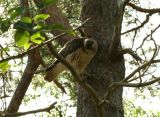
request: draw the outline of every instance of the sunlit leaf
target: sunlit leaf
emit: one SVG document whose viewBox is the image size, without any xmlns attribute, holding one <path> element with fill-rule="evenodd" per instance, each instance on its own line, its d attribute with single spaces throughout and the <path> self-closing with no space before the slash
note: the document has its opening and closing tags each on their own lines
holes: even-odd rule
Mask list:
<svg viewBox="0 0 160 117">
<path fill-rule="evenodd" d="M 7 61 L 0 63 L 0 71 L 3 72 L 7 71 L 10 66 L 8 63 L 8 61 Z"/>
<path fill-rule="evenodd" d="M 72 30 L 67 30 L 64 32 L 66 32 L 70 35 L 72 36 L 76 36 L 76 33 Z"/>
<path fill-rule="evenodd" d="M 40 24 L 36 25 L 33 29 L 33 33 L 32 34 L 36 33 L 43 30 L 44 29 L 47 29 L 45 27 L 47 26 L 45 25 L 41 25 Z"/>
<path fill-rule="evenodd" d="M 21 22 L 28 23 L 32 23 L 32 19 L 29 17 L 22 17 L 21 20 Z"/>
<path fill-rule="evenodd" d="M 50 17 L 50 15 L 48 14 L 39 14 L 37 15 L 33 18 L 35 21 L 44 20 Z"/>
<path fill-rule="evenodd" d="M 37 25 L 32 29 L 36 30 L 40 29 L 44 27 L 43 25 Z"/>
<path fill-rule="evenodd" d="M 37 44 L 43 43 L 42 42 L 46 39 L 42 36 L 41 35 L 41 34 L 38 32 L 34 34 L 31 36 L 31 41 Z"/>
<path fill-rule="evenodd" d="M 32 43 L 26 43 L 24 46 L 25 51 L 26 50 L 30 48 L 31 44 Z"/>
<path fill-rule="evenodd" d="M 27 43 L 29 42 L 29 32 L 27 31 L 22 31 L 24 30 L 20 31 L 22 30 L 17 30 L 14 36 L 15 38 L 15 42 L 18 47 L 22 47 Z"/>
</svg>

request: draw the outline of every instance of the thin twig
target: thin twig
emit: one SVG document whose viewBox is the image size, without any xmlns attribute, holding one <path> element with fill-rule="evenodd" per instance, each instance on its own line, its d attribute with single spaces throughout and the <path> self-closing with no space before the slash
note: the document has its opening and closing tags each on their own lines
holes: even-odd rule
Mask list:
<svg viewBox="0 0 160 117">
<path fill-rule="evenodd" d="M 0 99 L 6 98 L 11 96 L 7 95 L 3 95 L 5 96 L 1 96 Z"/>
<path fill-rule="evenodd" d="M 128 4 L 127 2 L 127 5 L 140 12 L 147 13 L 153 13 L 151 14 L 155 13 L 159 13 L 160 12 L 160 8 L 152 9 L 148 9 L 137 6 L 134 4 L 129 2 Z"/>
<path fill-rule="evenodd" d="M 8 117 L 21 116 L 29 114 L 37 113 L 42 112 L 50 112 L 50 109 L 51 111 L 54 107 L 55 109 L 55 104 L 58 102 L 55 102 L 48 107 L 42 109 L 38 109 L 30 111 L 24 112 L 10 113 L 5 113 L 7 114 L 0 116 L 3 117 Z"/>
<path fill-rule="evenodd" d="M 149 65 L 153 64 L 154 63 L 160 62 L 159 60 L 153 60 L 146 62 L 146 63 L 140 66 L 136 69 L 130 74 L 125 78 L 121 81 L 125 82 L 133 76 L 139 71 L 142 69 L 143 69 Z"/>
<path fill-rule="evenodd" d="M 140 66 L 136 69 L 130 74 L 125 78 L 121 81 L 126 82 L 128 81 L 126 80 L 128 80 L 132 77 L 138 72 L 142 69 L 146 68 L 146 67 L 151 65 L 151 64 L 159 62 L 158 60 L 154 60 L 154 59 L 156 56 L 159 50 L 156 45 L 155 41 L 153 40 L 155 46 L 155 50 L 150 60 L 151 61 L 149 61 L 144 64 Z"/>
<path fill-rule="evenodd" d="M 150 85 L 155 83 L 159 81 L 160 81 L 160 77 L 158 78 L 157 78 L 148 82 L 138 83 L 129 83 L 115 82 L 113 84 L 114 86 L 118 86 L 131 87 L 142 87 Z"/>
<path fill-rule="evenodd" d="M 122 33 L 120 34 L 123 35 L 130 32 L 135 31 L 136 31 L 141 28 L 148 22 L 150 17 L 152 14 L 148 14 L 146 17 L 146 19 L 138 26 L 129 30 Z"/>
<path fill-rule="evenodd" d="M 148 34 L 143 40 L 140 46 L 136 48 L 136 52 L 141 46 L 142 48 L 142 46 L 147 39 L 152 35 L 150 34 Z M 152 31 L 152 34 L 156 32 L 160 27 L 160 25 L 159 25 L 150 31 Z"/>
</svg>

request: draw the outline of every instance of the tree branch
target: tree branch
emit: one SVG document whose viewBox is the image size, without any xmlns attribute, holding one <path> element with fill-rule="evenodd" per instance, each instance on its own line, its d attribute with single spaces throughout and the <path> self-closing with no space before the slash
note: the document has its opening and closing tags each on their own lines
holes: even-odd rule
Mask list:
<svg viewBox="0 0 160 117">
<path fill-rule="evenodd" d="M 20 81 L 13 96 L 7 109 L 7 112 L 11 113 L 13 112 L 17 112 L 21 103 L 22 100 L 29 86 L 31 81 L 32 81 L 32 78 L 39 65 L 41 60 L 39 59 L 41 59 L 40 55 L 39 50 L 35 50 L 33 51 L 28 54 L 28 58 L 27 65 L 22 76 Z"/>
<path fill-rule="evenodd" d="M 3 117 L 8 117 L 21 116 L 29 114 L 37 113 L 42 112 L 50 112 L 50 109 L 51 111 L 54 107 L 55 109 L 55 104 L 58 102 L 55 102 L 48 107 L 40 109 L 38 109 L 30 111 L 24 112 L 10 113 L 5 113 L 7 114 L 0 116 Z"/>
<path fill-rule="evenodd" d="M 139 47 L 136 48 L 136 50 L 137 50 L 142 47 L 142 46 L 144 43 L 148 38 L 149 36 L 150 38 L 151 34 L 148 34 L 143 40 Z M 160 27 L 160 25 L 158 25 L 158 26 L 151 30 L 152 34 L 156 32 Z"/>
<path fill-rule="evenodd" d="M 143 69 L 152 64 L 155 63 L 159 62 L 159 60 L 154 60 L 155 56 L 156 58 L 157 53 L 159 50 L 157 47 L 155 40 L 151 39 L 154 43 L 155 46 L 155 50 L 150 60 L 150 61 L 147 62 L 136 69 L 130 74 L 125 78 L 121 81 L 124 81 L 125 82 L 133 76 L 142 69 Z"/>
<path fill-rule="evenodd" d="M 160 78 L 157 78 L 151 81 L 143 83 L 139 82 L 141 83 L 126 83 L 128 80 L 129 79 L 132 77 L 138 72 L 142 69 L 144 69 L 148 66 L 149 66 L 154 63 L 160 63 L 160 59 L 154 60 L 156 54 L 158 50 L 157 47 L 151 59 L 149 59 L 151 60 L 147 62 L 136 69 L 134 71 L 121 81 L 120 82 L 116 82 L 115 84 L 115 82 L 110 85 L 108 89 L 104 95 L 101 100 L 100 100 L 98 105 L 101 107 L 103 104 L 107 102 L 108 104 L 109 102 L 110 95 L 113 93 L 111 92 L 113 92 L 120 87 L 124 86 L 129 87 L 141 87 L 149 85 L 154 83 L 160 81 Z"/>
<path fill-rule="evenodd" d="M 160 62 L 160 60 L 153 60 L 149 61 L 144 64 L 140 66 L 136 69 L 130 74 L 125 78 L 121 81 L 125 82 L 133 76 L 139 71 L 142 69 L 143 69 L 150 65 L 154 63 Z"/>
<path fill-rule="evenodd" d="M 142 60 L 132 49 L 128 48 L 124 49 L 123 49 L 120 51 L 119 52 L 120 56 L 122 54 L 129 54 L 135 59 L 138 61 L 141 61 Z"/>
<path fill-rule="evenodd" d="M 160 81 L 160 77 L 158 78 L 157 78 L 148 82 L 145 82 L 141 83 L 143 82 L 137 83 L 125 83 L 125 81 L 121 80 L 123 81 L 118 82 L 114 82 L 109 86 L 108 90 L 99 102 L 99 104 L 97 105 L 101 106 L 105 103 L 109 103 L 109 99 L 112 93 L 113 92 L 119 88 L 122 87 L 142 87 L 150 85 L 155 83 L 159 81 Z M 156 60 L 153 62 L 160 62 L 160 60 Z"/>
<path fill-rule="evenodd" d="M 3 95 L 5 96 L 0 96 L 0 99 L 6 98 L 11 96 L 7 95 Z"/>
<path fill-rule="evenodd" d="M 66 91 L 64 87 L 63 87 L 61 83 L 58 82 L 58 79 L 55 79 L 54 82 L 59 89 L 60 87 L 60 90 L 64 93 L 66 93 Z M 54 52 L 52 51 L 54 51 L 54 47 L 53 47 L 52 43 L 47 43 L 47 46 L 51 54 L 54 56 Z M 48 40 L 48 38 L 46 34 L 43 34 L 46 40 Z"/>
<path fill-rule="evenodd" d="M 154 9 L 150 9 L 142 8 L 138 6 L 137 6 L 134 4 L 129 2 L 127 5 L 140 12 L 153 14 L 154 13 L 159 13 L 160 12 L 160 8 Z"/>
<path fill-rule="evenodd" d="M 142 87 L 150 85 L 155 83 L 159 81 L 160 81 L 160 77 L 158 78 L 157 78 L 148 82 L 138 83 L 128 83 L 118 82 L 114 82 L 113 85 L 116 86 L 120 86 L 123 87 L 121 86 L 128 87 Z"/>
</svg>

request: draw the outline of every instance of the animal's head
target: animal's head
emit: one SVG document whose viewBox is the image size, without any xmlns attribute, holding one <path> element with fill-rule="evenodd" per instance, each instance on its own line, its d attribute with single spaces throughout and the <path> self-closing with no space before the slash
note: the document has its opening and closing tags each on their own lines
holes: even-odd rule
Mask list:
<svg viewBox="0 0 160 117">
<path fill-rule="evenodd" d="M 96 40 L 89 38 L 88 38 L 84 40 L 84 48 L 88 50 L 96 52 L 98 48 L 98 45 Z"/>
</svg>

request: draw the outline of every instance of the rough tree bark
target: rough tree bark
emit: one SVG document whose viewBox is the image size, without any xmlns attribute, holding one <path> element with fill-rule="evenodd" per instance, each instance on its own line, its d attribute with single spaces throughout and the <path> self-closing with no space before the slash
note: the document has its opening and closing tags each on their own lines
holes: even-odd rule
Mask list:
<svg viewBox="0 0 160 117">
<path fill-rule="evenodd" d="M 123 79 L 124 77 L 125 71 L 124 60 L 123 55 L 117 57 L 117 54 L 116 54 L 121 47 L 120 40 L 120 32 L 123 14 L 123 8 L 122 8 L 124 5 L 121 6 L 120 4 L 124 4 L 124 1 L 116 0 L 82 0 L 82 13 L 81 15 L 82 21 L 86 20 L 87 18 L 91 18 L 84 28 L 84 32 L 88 37 L 92 37 L 98 41 L 99 47 L 98 51 L 96 55 L 86 70 L 83 77 L 87 83 L 93 87 L 97 93 L 99 97 L 103 97 L 103 96 L 106 92 L 110 84 L 115 81 L 119 81 Z M 83 88 L 79 87 L 78 86 L 78 91 L 77 112 L 77 117 L 98 117 L 97 113 L 96 112 L 95 104 L 90 95 Z M 123 117 L 124 115 L 123 105 L 122 100 L 122 94 L 123 90 L 124 89 L 120 88 L 114 92 L 112 92 L 109 103 L 105 103 L 102 108 L 103 113 L 103 117 Z M 111 45 L 111 42 L 114 47 L 112 47 L 111 53 L 109 53 L 109 49 Z M 115 41 L 113 45 L 113 40 Z M 119 18 L 116 17 L 119 15 Z"/>
</svg>

